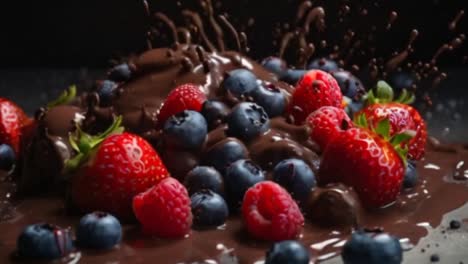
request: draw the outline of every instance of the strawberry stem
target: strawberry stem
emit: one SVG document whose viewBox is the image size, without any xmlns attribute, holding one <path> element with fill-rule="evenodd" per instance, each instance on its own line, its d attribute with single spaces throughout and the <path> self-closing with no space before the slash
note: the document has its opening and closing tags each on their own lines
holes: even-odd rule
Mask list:
<svg viewBox="0 0 468 264">
<path fill-rule="evenodd" d="M 411 104 L 415 101 L 415 97 L 413 93 L 409 92 L 405 89 L 403 89 L 398 98 L 394 100 L 394 92 L 391 86 L 387 82 L 380 80 L 377 84 L 375 89 L 371 89 L 364 97 L 366 105 L 395 102 L 405 104 Z"/>
<path fill-rule="evenodd" d="M 59 97 L 51 102 L 48 103 L 47 106 L 49 108 L 70 103 L 71 101 L 75 99 L 77 93 L 77 89 L 75 85 L 72 85 L 67 89 L 63 91 Z"/>
<path fill-rule="evenodd" d="M 92 153 L 99 145 L 103 141 L 109 136 L 113 134 L 118 134 L 123 133 L 124 129 L 121 125 L 122 121 L 122 117 L 118 115 L 114 120 L 111 126 L 105 131 L 97 135 L 90 135 L 83 131 L 79 125 L 76 125 L 76 131 L 72 134 L 69 135 L 69 141 L 71 146 L 77 153 L 74 157 L 66 161 L 65 166 L 65 171 L 70 172 L 76 169 L 86 161 Z"/>
</svg>

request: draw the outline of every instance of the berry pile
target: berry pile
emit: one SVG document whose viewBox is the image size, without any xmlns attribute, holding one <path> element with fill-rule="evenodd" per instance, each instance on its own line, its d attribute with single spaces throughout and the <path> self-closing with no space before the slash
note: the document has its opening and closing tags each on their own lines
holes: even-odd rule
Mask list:
<svg viewBox="0 0 468 264">
<path fill-rule="evenodd" d="M 122 117 L 115 117 L 114 123 L 105 131 L 96 135 L 87 134 L 77 121 L 69 142 L 76 154 L 65 163 L 64 171 L 72 176 L 70 186 L 72 203 L 82 212 L 102 211 L 86 215 L 81 219 L 76 232 L 76 241 L 72 241 L 69 231 L 41 223 L 27 227 L 18 240 L 18 254 L 24 257 L 56 258 L 74 250 L 74 246 L 97 249 L 110 249 L 122 240 L 122 227 L 117 219 L 137 219 L 145 235 L 168 238 L 180 238 L 190 235 L 191 229 L 212 229 L 225 224 L 229 216 L 240 214 L 248 233 L 254 239 L 278 242 L 267 252 L 266 263 L 309 263 L 310 252 L 295 239 L 299 238 L 310 206 L 309 201 L 318 187 L 322 188 L 330 184 L 345 184 L 357 193 L 359 203 L 370 209 L 385 207 L 396 201 L 400 191 L 416 186 L 418 181 L 414 160 L 422 159 L 427 135 L 425 124 L 417 110 L 408 105 L 412 98 L 404 89 L 397 100 L 393 101 L 393 92 L 385 82 L 379 82 L 376 88 L 364 96 L 362 83 L 350 73 L 340 69 L 334 61 L 324 58 L 312 61 L 306 70 L 289 69 L 281 59 L 270 57 L 263 61 L 263 66 L 282 80 L 295 84 L 290 93 L 274 84 L 258 79 L 254 72 L 242 68 L 226 72 L 217 95 L 209 98 L 201 86 L 193 84 L 180 85 L 169 93 L 155 116 L 154 126 L 157 131 L 157 140 L 149 142 L 134 133 L 122 131 Z M 306 138 L 317 144 L 322 155 L 319 169 L 315 170 L 311 161 L 292 157 L 285 158 L 265 168 L 252 159 L 247 147 L 274 129 L 274 119 L 285 119 L 290 127 L 304 128 Z M 397 264 L 401 261 L 401 249 L 397 240 L 386 234 L 371 235 L 356 231 L 344 247 L 343 256 L 344 263 L 380 263 L 387 260 Z M 0 169 L 9 170 L 13 167 L 23 139 L 27 141 L 28 129 L 33 125 L 19 107 L 4 99 L 0 99 Z M 119 64 L 109 71 L 107 79 L 97 83 L 96 91 L 101 106 L 110 106 L 121 84 L 133 78 L 133 69 L 127 64 Z M 179 152 L 187 157 L 194 156 L 185 172 L 169 166 L 169 153 L 176 153 L 171 159 L 178 159 Z M 71 90 L 49 107 L 72 100 L 75 90 Z"/>
</svg>

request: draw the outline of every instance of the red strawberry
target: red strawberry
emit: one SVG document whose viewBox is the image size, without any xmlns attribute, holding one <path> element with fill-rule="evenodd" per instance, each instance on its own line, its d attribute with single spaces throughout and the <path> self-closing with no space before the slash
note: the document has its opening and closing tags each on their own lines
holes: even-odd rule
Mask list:
<svg viewBox="0 0 468 264">
<path fill-rule="evenodd" d="M 327 106 L 342 107 L 342 94 L 339 86 L 336 80 L 329 74 L 320 70 L 311 70 L 306 73 L 298 83 L 297 83 L 287 110 L 289 114 L 293 119 L 295 124 L 299 125 L 303 123 L 309 114 L 323 106 Z"/>
<path fill-rule="evenodd" d="M 400 155 L 390 143 L 386 141 L 379 135 L 369 130 L 361 128 L 351 128 L 341 133 L 330 141 L 323 155 L 317 179 L 320 185 L 324 185 L 334 182 L 342 182 L 354 188 L 364 205 L 372 208 L 385 206 L 395 201 L 400 191 L 405 169 L 404 161 Z"/>
<path fill-rule="evenodd" d="M 86 163 L 78 169 L 72 180 L 72 200 L 81 209 L 85 211 L 105 211 L 124 218 L 130 218 L 132 214 L 132 200 L 134 196 L 148 189 L 170 175 L 156 152 L 147 141 L 136 135 L 125 133 L 107 136 L 104 132 L 104 136 L 96 137 L 98 143 L 88 141 L 86 136 L 80 138 L 74 146 L 80 153 L 67 163 L 69 169 L 78 166 L 85 160 L 84 156 L 90 156 Z M 114 129 L 110 129 L 106 132 L 116 130 L 117 125 L 113 125 Z M 85 149 L 94 149 L 91 153 Z M 120 118 L 117 123 L 120 123 Z"/>
<path fill-rule="evenodd" d="M 410 159 L 417 160 L 421 159 L 424 155 L 427 136 L 426 124 L 416 109 L 408 105 L 399 103 L 384 103 L 382 104 L 373 104 L 363 109 L 359 114 L 365 114 L 367 120 L 374 126 L 379 122 L 385 119 L 390 120 L 390 136 L 401 133 L 408 130 L 412 130 L 416 132 L 415 136 L 409 141 L 401 144 L 408 147 L 408 155 Z"/>
<path fill-rule="evenodd" d="M 315 111 L 309 115 L 307 119 L 307 123 L 310 129 L 310 138 L 316 142 L 320 146 L 322 150 L 324 150 L 329 141 L 334 137 L 340 132 L 344 130 L 354 126 L 352 122 L 346 113 L 343 109 L 331 106 L 324 106 Z"/>
<path fill-rule="evenodd" d="M 248 189 L 245 194 L 242 206 L 242 215 L 247 228 L 250 234 L 256 238 L 266 240 L 278 241 L 282 240 L 293 239 L 298 236 L 304 223 L 304 218 L 298 206 L 288 192 L 279 185 L 270 181 L 265 181 L 259 183 Z"/>
<path fill-rule="evenodd" d="M 149 235 L 155 235 L 161 237 L 166 237 L 173 238 L 182 237 L 189 233 L 192 223 L 191 202 L 186 189 L 180 182 L 170 177 L 163 180 L 149 190 L 134 197 L 133 202 L 133 209 L 136 216 L 143 228 L 143 232 Z"/>
<path fill-rule="evenodd" d="M 367 100 L 368 106 L 359 112 L 357 116 L 364 114 L 370 125 L 376 127 L 379 122 L 386 119 L 390 120 L 390 137 L 410 130 L 416 132 L 413 138 L 407 142 L 402 143 L 402 147 L 408 147 L 408 156 L 410 159 L 417 160 L 421 159 L 424 155 L 427 136 L 427 131 L 425 122 L 417 110 L 408 104 L 414 100 L 414 96 L 408 93 L 404 90 L 397 100 L 394 101 L 392 88 L 386 83 L 384 81 L 380 81 L 377 85 L 375 97 L 373 91 L 370 91 L 367 95 Z"/>
<path fill-rule="evenodd" d="M 158 114 L 158 123 L 161 127 L 169 117 L 185 110 L 192 110 L 200 112 L 203 104 L 206 100 L 206 96 L 202 91 L 200 85 L 190 84 L 185 84 L 177 87 L 171 91 L 165 100 Z"/>
<path fill-rule="evenodd" d="M 28 125 L 31 121 L 26 115 L 22 109 L 14 103 L 9 100 L 4 98 L 0 98 L 0 143 L 10 145 L 18 156 L 20 149 L 20 143 L 22 135 L 22 130 L 24 126 Z"/>
</svg>

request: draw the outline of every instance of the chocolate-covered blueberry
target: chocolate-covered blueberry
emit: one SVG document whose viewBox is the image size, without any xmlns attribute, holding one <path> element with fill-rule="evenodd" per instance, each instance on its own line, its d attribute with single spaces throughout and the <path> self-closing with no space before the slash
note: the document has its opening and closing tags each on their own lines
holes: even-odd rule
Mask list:
<svg viewBox="0 0 468 264">
<path fill-rule="evenodd" d="M 242 142 L 237 139 L 232 138 L 228 138 L 224 140 L 217 143 L 206 151 L 203 156 L 203 164 L 214 167 L 217 170 L 223 174 L 229 165 L 238 160 L 247 158 L 248 152 L 246 148 Z"/>
<path fill-rule="evenodd" d="M 204 102 L 202 106 L 201 113 L 204 117 L 205 118 L 209 128 L 210 129 L 216 128 L 217 126 L 221 124 L 229 113 L 230 109 L 223 103 L 219 101 L 213 100 L 208 100 Z"/>
</svg>

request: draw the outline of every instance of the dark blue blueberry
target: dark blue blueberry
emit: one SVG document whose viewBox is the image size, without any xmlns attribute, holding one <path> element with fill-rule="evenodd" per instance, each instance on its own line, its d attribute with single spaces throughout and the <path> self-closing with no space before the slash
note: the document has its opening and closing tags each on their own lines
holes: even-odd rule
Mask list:
<svg viewBox="0 0 468 264">
<path fill-rule="evenodd" d="M 355 231 L 350 238 L 345 244 L 342 251 L 342 258 L 345 264 L 359 264 L 363 263 L 374 264 L 386 263 L 391 264 L 398 264 L 402 262 L 402 249 L 398 239 L 396 237 L 383 233 L 378 234 L 372 237 L 371 234 L 365 233 L 361 231 Z"/>
<path fill-rule="evenodd" d="M 458 220 L 451 220 L 449 223 L 450 229 L 454 229 L 455 230 L 460 228 L 461 226 L 461 222 Z"/>
<path fill-rule="evenodd" d="M 407 189 L 414 188 L 416 185 L 418 181 L 418 176 L 417 172 L 416 165 L 413 161 L 408 161 L 402 185 L 402 188 Z"/>
<path fill-rule="evenodd" d="M 214 192 L 222 195 L 224 192 L 224 184 L 223 179 L 221 175 L 215 168 L 206 166 L 197 166 L 188 173 L 185 178 L 185 184 L 190 196 L 194 193 L 203 189 L 208 189 Z"/>
<path fill-rule="evenodd" d="M 269 57 L 265 59 L 261 63 L 264 68 L 278 76 L 280 78 L 284 76 L 286 74 L 287 68 L 286 62 L 280 58 L 276 57 Z"/>
<path fill-rule="evenodd" d="M 111 103 L 114 96 L 115 91 L 118 86 L 118 84 L 113 81 L 108 80 L 104 80 L 104 81 L 98 83 L 98 85 L 97 92 L 99 96 L 100 104 L 103 106 L 107 106 Z"/>
<path fill-rule="evenodd" d="M 297 69 L 299 70 L 293 69 L 288 69 L 286 73 L 281 79 L 283 81 L 288 83 L 292 85 L 296 85 L 296 84 L 304 75 L 307 71 L 308 70 L 303 70 Z"/>
<path fill-rule="evenodd" d="M 204 117 L 210 129 L 212 129 L 216 127 L 223 122 L 224 122 L 225 117 L 229 114 L 230 109 L 223 103 L 219 101 L 209 100 L 208 100 L 204 102 L 202 106 L 201 113 Z"/>
<path fill-rule="evenodd" d="M 260 106 L 254 103 L 250 103 L 244 102 L 237 105 L 227 117 L 226 120 L 228 127 L 226 131 L 228 135 L 247 141 L 252 139 L 265 132 L 269 129 L 269 118 L 264 109 Z"/>
<path fill-rule="evenodd" d="M 117 218 L 116 218 L 110 214 L 102 212 L 94 212 L 84 216 L 81 218 L 76 231 L 76 235 L 77 245 L 80 247 L 95 249 L 109 249 L 120 243 L 122 236 L 122 228 L 120 223 Z"/>
<path fill-rule="evenodd" d="M 224 224 L 229 214 L 228 208 L 226 203 L 223 197 L 216 193 L 210 190 L 202 190 L 195 193 L 191 196 L 191 206 L 193 218 L 193 223 L 195 227 L 212 227 L 219 226 Z"/>
<path fill-rule="evenodd" d="M 129 80 L 132 76 L 132 72 L 128 64 L 127 63 L 123 63 L 115 66 L 109 71 L 108 75 L 109 79 L 114 81 L 117 82 L 124 82 Z"/>
<path fill-rule="evenodd" d="M 256 76 L 250 71 L 246 69 L 238 69 L 228 72 L 221 86 L 228 92 L 238 98 L 240 98 L 256 89 L 258 85 Z"/>
<path fill-rule="evenodd" d="M 292 240 L 285 240 L 287 241 L 278 242 L 272 245 L 272 247 L 267 251 L 266 255 L 265 264 L 308 264 L 310 260 L 310 255 L 309 250 L 300 243 L 296 241 Z"/>
<path fill-rule="evenodd" d="M 372 237 L 364 232 L 360 231 L 357 231 L 352 234 L 350 239 L 344 244 L 342 251 L 342 259 L 345 264 L 353 264 L 372 263 L 369 261 L 373 260 L 373 252 L 376 246 Z"/>
<path fill-rule="evenodd" d="M 197 149 L 201 147 L 204 143 L 207 135 L 207 125 L 205 120 L 203 116 L 199 113 L 195 111 L 185 110 L 172 116 L 165 122 L 163 130 L 163 138 L 166 145 L 174 148 L 181 149 Z"/>
<path fill-rule="evenodd" d="M 216 144 L 207 151 L 204 156 L 203 163 L 207 165 L 212 166 L 217 170 L 223 174 L 230 164 L 238 160 L 247 158 L 247 150 L 243 143 L 236 139 L 232 138 L 229 138 Z"/>
<path fill-rule="evenodd" d="M 276 165 L 273 171 L 273 180 L 283 186 L 287 190 L 289 191 L 294 199 L 301 202 L 305 202 L 308 197 L 311 190 L 316 184 L 315 174 L 307 164 L 303 161 L 299 159 L 288 159 L 282 161 Z"/>
<path fill-rule="evenodd" d="M 340 87 L 342 94 L 354 100 L 358 100 L 360 96 L 364 95 L 365 89 L 363 85 L 359 79 L 349 72 L 344 70 L 339 70 L 331 73 L 332 75 L 337 81 Z"/>
<path fill-rule="evenodd" d="M 15 163 L 16 158 L 15 157 L 15 153 L 14 151 L 9 145 L 5 144 L 1 144 L 0 147 L 0 170 L 8 171 L 12 169 L 12 168 Z"/>
<path fill-rule="evenodd" d="M 413 73 L 402 71 L 398 71 L 400 72 L 395 72 L 390 75 L 389 79 L 389 83 L 390 85 L 393 89 L 396 95 L 397 95 L 404 89 L 411 90 L 411 89 L 416 83 L 416 77 Z"/>
<path fill-rule="evenodd" d="M 261 168 L 257 165 L 251 161 L 243 159 L 244 160 L 239 160 L 231 164 L 226 171 L 225 178 L 225 186 L 228 198 L 229 204 L 235 211 L 239 207 L 243 199 L 245 193 L 247 189 L 259 182 L 265 180 L 264 174 Z"/>
<path fill-rule="evenodd" d="M 378 263 L 399 264 L 402 262 L 403 256 L 402 257 L 403 252 L 399 239 L 386 233 L 381 233 L 373 237 L 375 245 L 375 253 L 374 251 L 375 258 L 373 263 Z"/>
<path fill-rule="evenodd" d="M 308 66 L 307 69 L 311 70 L 312 69 L 316 69 L 321 70 L 326 72 L 330 72 L 338 70 L 339 68 L 338 64 L 334 61 L 330 59 L 324 58 L 318 58 L 311 61 Z"/>
<path fill-rule="evenodd" d="M 40 223 L 27 226 L 20 235 L 17 241 L 17 250 L 20 257 L 33 259 L 37 258 L 46 259 L 55 259 L 66 255 L 74 250 L 71 233 L 69 229 L 64 229 L 48 224 Z"/>
<path fill-rule="evenodd" d="M 268 83 L 262 83 L 259 87 L 252 92 L 251 95 L 254 101 L 263 108 L 270 118 L 272 118 L 283 114 L 284 110 L 286 106 L 286 99 L 284 94 L 274 84 Z"/>
</svg>

